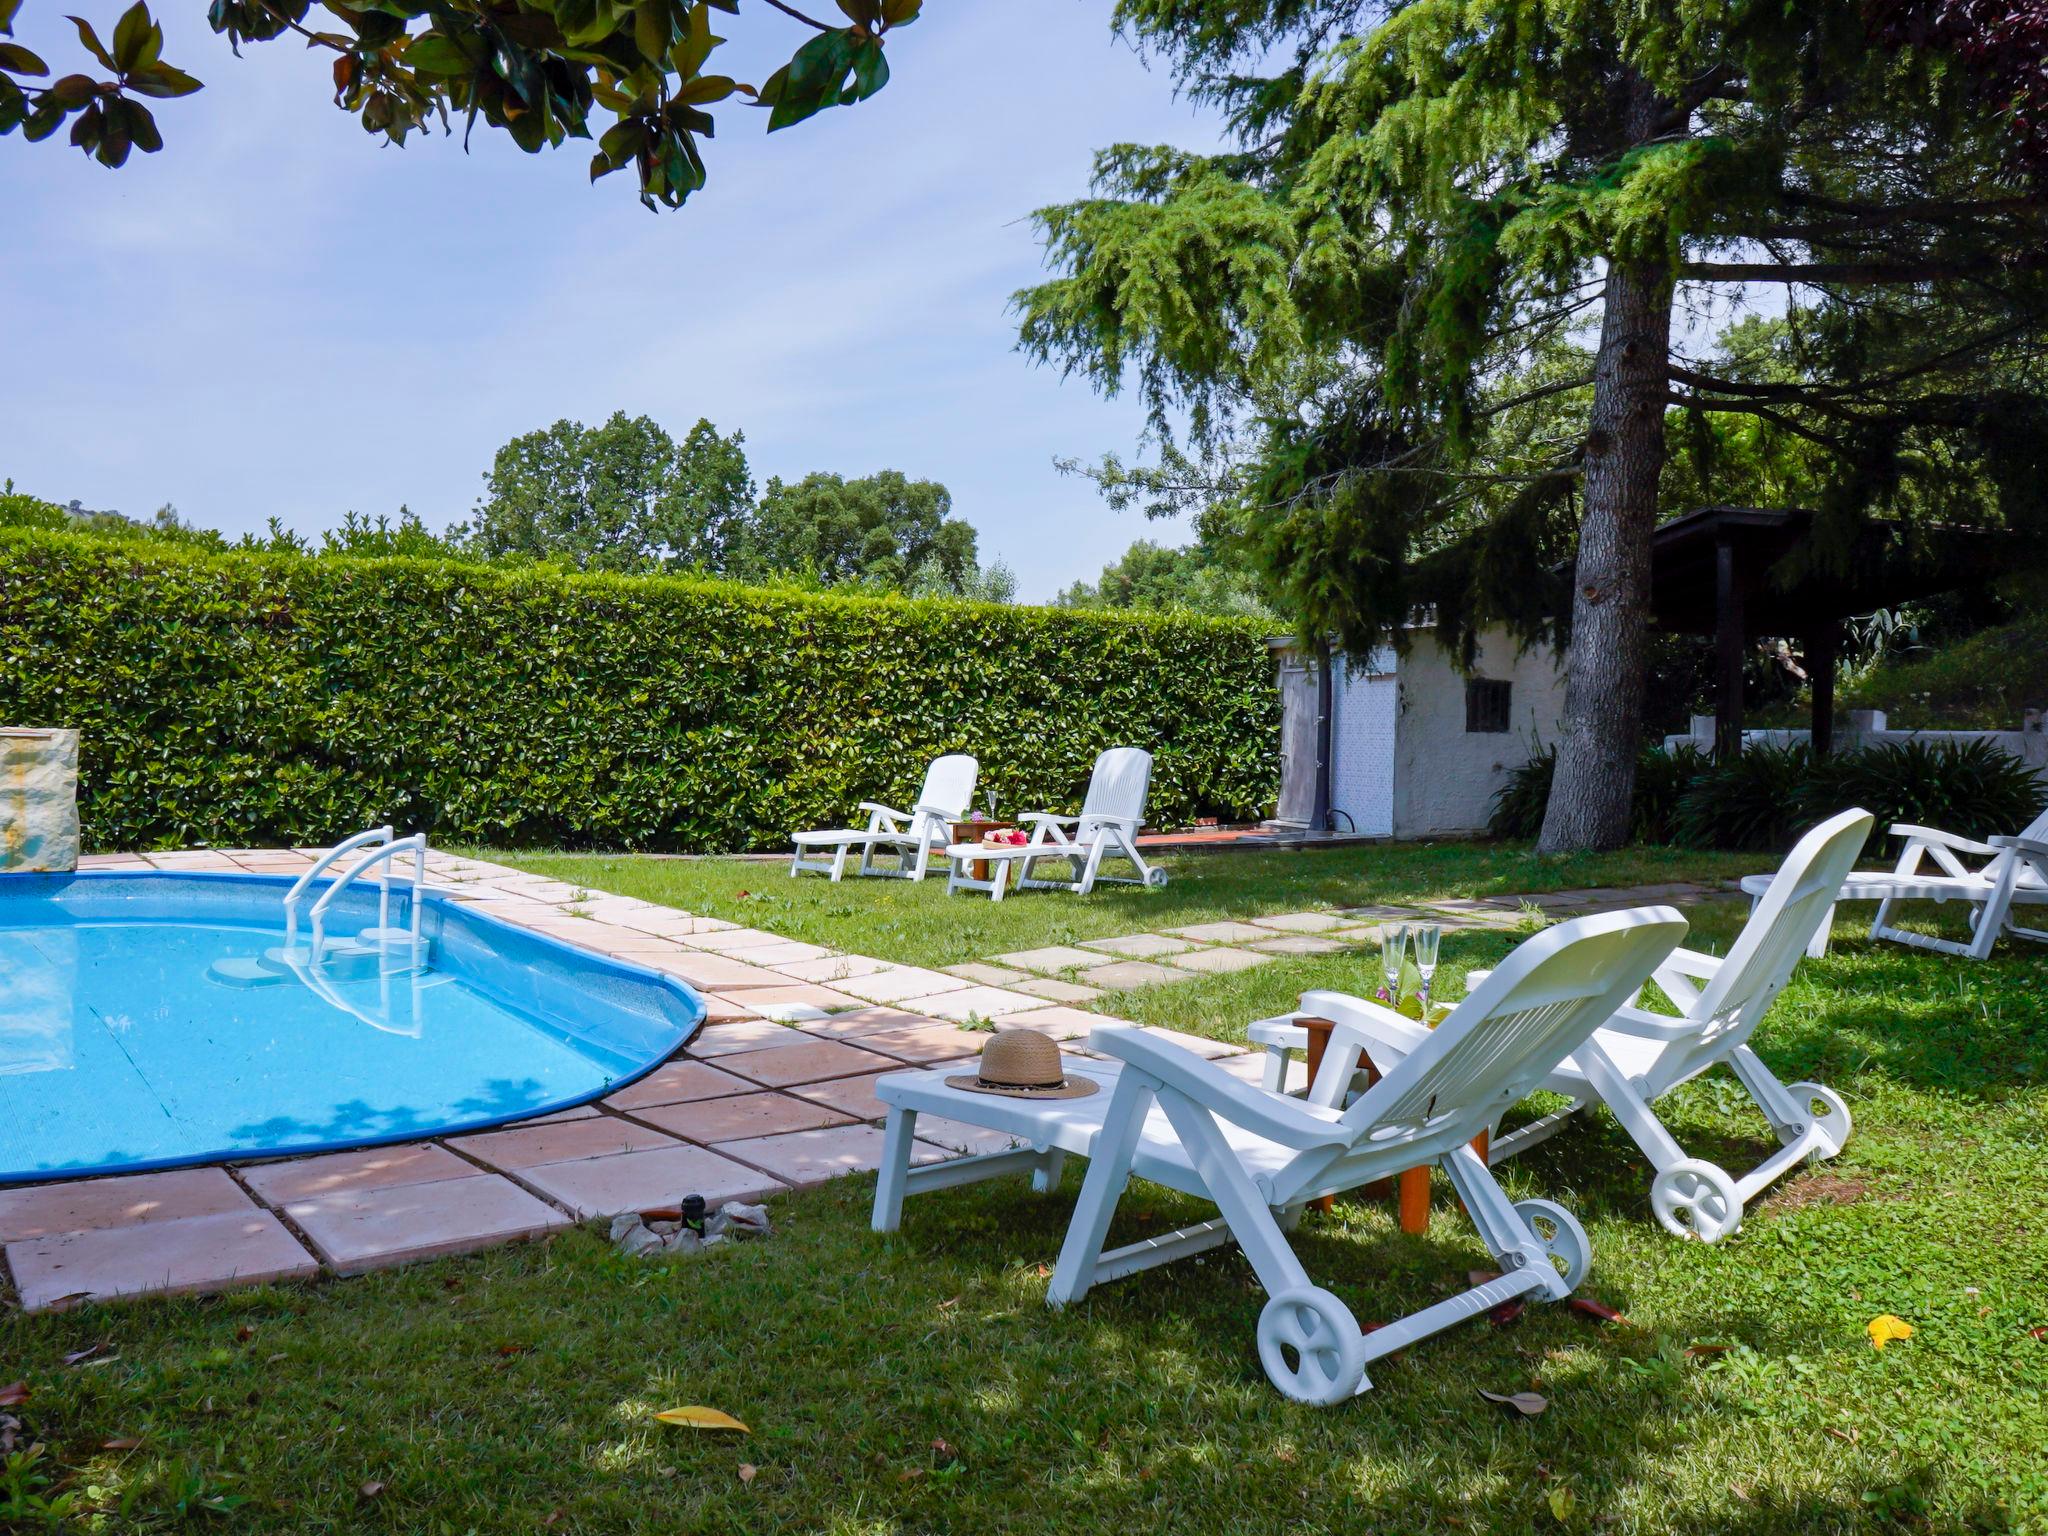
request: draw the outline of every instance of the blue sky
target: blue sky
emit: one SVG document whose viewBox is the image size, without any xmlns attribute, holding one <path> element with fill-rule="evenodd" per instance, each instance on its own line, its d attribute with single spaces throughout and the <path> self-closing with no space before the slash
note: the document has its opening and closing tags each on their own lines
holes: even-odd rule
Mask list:
<svg viewBox="0 0 2048 1536">
<path fill-rule="evenodd" d="M 190 520 L 240 533 L 275 515 L 304 531 L 407 503 L 436 527 L 468 514 L 497 445 L 563 415 L 593 422 L 616 409 L 652 415 L 679 436 L 700 416 L 744 433 L 757 476 L 894 468 L 943 481 L 979 532 L 983 558 L 1008 561 L 1026 599 L 1044 599 L 1145 536 L 1179 542 L 1184 531 L 1104 509 L 1087 482 L 1058 475 L 1053 456 L 1131 450 L 1143 423 L 1135 401 L 1108 401 L 1017 354 L 1007 298 L 1042 270 L 1026 213 L 1084 191 L 1091 150 L 1121 140 L 1211 145 L 1216 130 L 1108 31 L 1109 0 L 929 0 L 925 19 L 890 40 L 894 82 L 875 100 L 769 137 L 756 110 L 721 110 L 709 184 L 682 212 L 647 214 L 622 175 L 588 185 L 586 144 L 528 158 L 493 132 L 386 148 L 328 103 L 327 60 L 283 41 L 233 54 L 204 25 L 201 0 L 183 0 L 164 15 L 168 58 L 207 83 L 198 96 L 157 105 L 167 148 L 110 173 L 63 145 L 0 138 L 0 193 L 13 224 L 0 277 L 0 312 L 15 365 L 0 371 L 0 476 L 50 498 L 144 515 L 168 500 Z M 726 24 L 725 69 L 758 81 L 801 39 L 797 28 L 752 2 Z M 56 0 L 28 0 L 15 34 L 64 72 L 77 52 Z M 112 0 L 83 0 L 104 37 L 120 7 Z"/>
</svg>

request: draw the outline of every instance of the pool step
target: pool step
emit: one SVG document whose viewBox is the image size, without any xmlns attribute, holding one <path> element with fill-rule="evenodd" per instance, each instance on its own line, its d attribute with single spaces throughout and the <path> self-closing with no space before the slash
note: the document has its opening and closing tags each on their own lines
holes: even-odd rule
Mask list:
<svg viewBox="0 0 2048 1536">
<path fill-rule="evenodd" d="M 410 935 L 395 929 L 396 940 L 382 944 L 366 943 L 359 938 L 336 941 L 325 946 L 321 973 L 331 982 L 344 983 L 386 974 L 402 974 L 426 967 L 431 946 L 422 940 L 415 965 L 407 966 L 403 962 Z M 260 957 L 227 957 L 215 961 L 208 967 L 207 978 L 217 984 L 241 989 L 281 984 L 296 978 L 297 968 L 310 964 L 309 946 L 299 945 L 287 950 L 281 946 L 268 947 Z"/>
</svg>

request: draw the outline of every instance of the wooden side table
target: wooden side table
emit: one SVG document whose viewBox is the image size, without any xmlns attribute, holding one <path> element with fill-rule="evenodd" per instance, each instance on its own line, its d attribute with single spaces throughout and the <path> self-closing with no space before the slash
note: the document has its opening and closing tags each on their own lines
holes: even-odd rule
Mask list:
<svg viewBox="0 0 2048 1536">
<path fill-rule="evenodd" d="M 1394 1180 L 1381 1179 L 1362 1187 L 1361 1193 L 1370 1198 L 1385 1198 L 1390 1194 L 1395 1195 L 1400 1227 L 1407 1234 L 1421 1234 L 1427 1230 L 1430 1199 L 1430 1168 L 1424 1166 L 1405 1170 Z M 1334 1026 L 1333 1021 L 1316 1017 L 1299 1017 L 1294 1021 L 1305 1030 L 1307 1041 L 1305 1055 L 1308 1084 L 1313 1085 L 1319 1073 Z M 1369 1085 L 1379 1082 L 1381 1074 L 1368 1055 L 1362 1057 Z M 1487 1154 L 1488 1136 L 1483 1132 L 1472 1143 L 1483 1160 Z M 1313 1202 L 1317 1209 L 1328 1214 L 1333 1208 L 1334 1196 L 1324 1196 Z"/>
</svg>

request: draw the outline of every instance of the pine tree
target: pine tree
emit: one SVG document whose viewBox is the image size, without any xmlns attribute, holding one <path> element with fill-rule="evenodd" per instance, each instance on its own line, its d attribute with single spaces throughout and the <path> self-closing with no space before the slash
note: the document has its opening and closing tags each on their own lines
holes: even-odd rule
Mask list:
<svg viewBox="0 0 2048 1536">
<path fill-rule="evenodd" d="M 1056 277 L 1019 296 L 1025 349 L 1111 391 L 1135 380 L 1161 437 L 1228 459 L 1245 538 L 1305 624 L 1364 644 L 1429 600 L 1454 643 L 1490 619 L 1570 638 L 1565 726 L 1543 848 L 1612 847 L 1626 838 L 1645 680 L 1650 546 L 1675 423 L 1696 447 L 1687 478 L 1731 422 L 1764 436 L 1757 459 L 1799 458 L 1819 497 L 1823 550 L 1874 513 L 1928 521 L 1958 495 L 2039 521 L 2044 493 L 2048 232 L 2024 70 L 1995 77 L 1936 28 L 1895 25 L 1849 1 L 1415 0 L 1382 10 L 1343 0 L 1120 0 L 1116 24 L 1229 119 L 1235 147 L 1208 157 L 1127 145 L 1098 155 L 1095 197 L 1038 214 Z M 1778 316 L 1769 367 L 1715 340 L 1738 299 Z"/>
</svg>

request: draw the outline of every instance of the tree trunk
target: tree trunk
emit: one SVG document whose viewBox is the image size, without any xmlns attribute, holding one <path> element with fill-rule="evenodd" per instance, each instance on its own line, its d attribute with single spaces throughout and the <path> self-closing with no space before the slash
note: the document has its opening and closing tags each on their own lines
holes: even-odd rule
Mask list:
<svg viewBox="0 0 2048 1536">
<path fill-rule="evenodd" d="M 1673 280 L 1660 262 L 1610 263 L 1585 455 L 1584 501 L 1575 574 L 1563 728 L 1553 785 L 1538 846 L 1544 852 L 1614 848 L 1628 840 L 1646 678 L 1650 585 L 1650 537 L 1656 522 L 1659 480 L 1665 457 L 1664 422 Z"/>
</svg>

